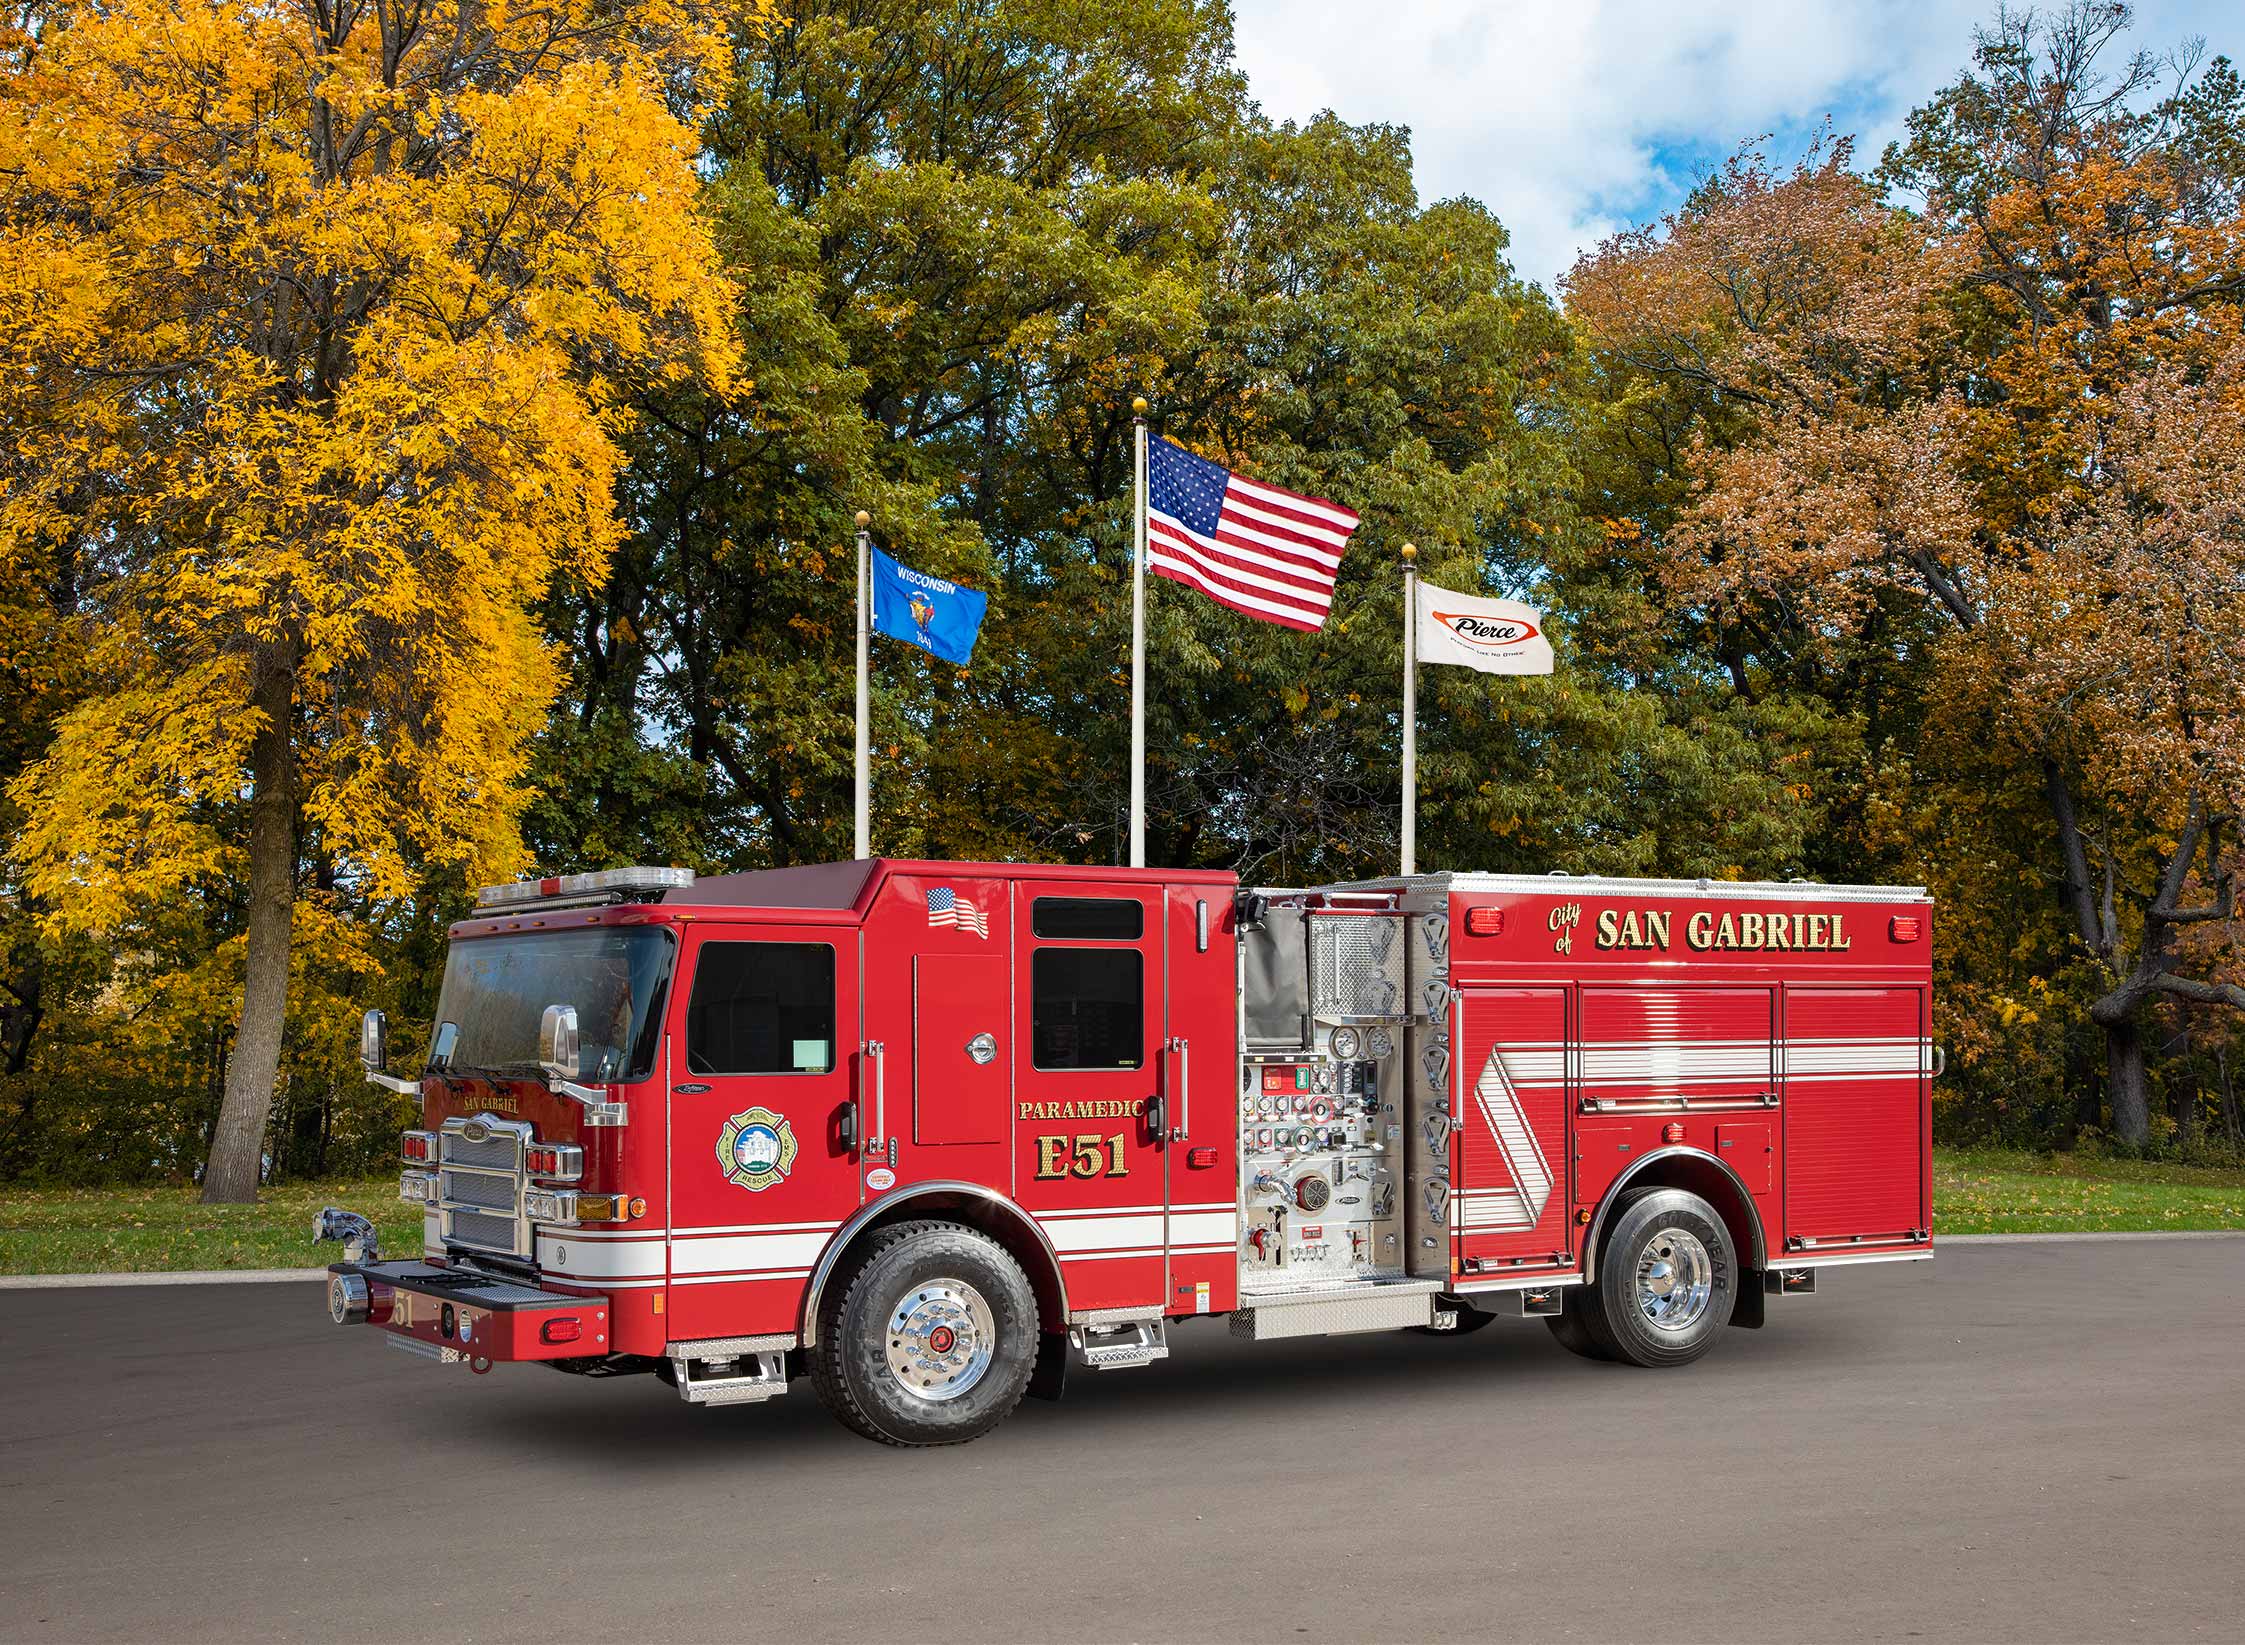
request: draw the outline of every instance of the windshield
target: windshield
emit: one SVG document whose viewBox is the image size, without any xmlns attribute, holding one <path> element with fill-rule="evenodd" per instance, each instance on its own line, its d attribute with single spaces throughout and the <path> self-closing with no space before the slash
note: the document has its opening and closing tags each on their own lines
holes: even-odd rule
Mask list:
<svg viewBox="0 0 2245 1645">
<path fill-rule="evenodd" d="M 431 1047 L 449 1049 L 441 1059 L 432 1050 L 431 1063 L 462 1072 L 536 1073 L 538 1066 L 538 1036 L 543 1009 L 556 1004 L 575 1007 L 580 1037 L 580 1079 L 607 1082 L 642 1078 L 652 1071 L 658 1038 L 663 994 L 675 953 L 671 934 L 664 929 L 606 927 L 462 940 L 449 951 Z"/>
</svg>

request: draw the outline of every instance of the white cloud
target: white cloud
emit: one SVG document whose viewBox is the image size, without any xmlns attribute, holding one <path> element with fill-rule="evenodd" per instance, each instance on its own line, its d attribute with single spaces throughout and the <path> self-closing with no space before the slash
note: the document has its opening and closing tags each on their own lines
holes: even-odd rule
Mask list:
<svg viewBox="0 0 2245 1645">
<path fill-rule="evenodd" d="M 1990 0 L 1379 0 L 1234 0 L 1239 61 L 1269 115 L 1300 120 L 1328 107 L 1348 120 L 1409 124 L 1422 197 L 1470 194 L 1490 207 L 1512 232 L 1515 267 L 1548 286 L 1605 233 L 1665 211 L 1692 183 L 1692 166 L 1764 131 L 1797 129 L 1831 112 L 1873 158 L 1910 109 L 1968 64 L 1973 28 L 1994 15 Z M 2139 6 L 2135 43 L 2156 51 L 2203 33 L 2213 50 L 2245 54 L 2245 42 L 2229 8 L 2201 0 L 2157 0 Z"/>
</svg>

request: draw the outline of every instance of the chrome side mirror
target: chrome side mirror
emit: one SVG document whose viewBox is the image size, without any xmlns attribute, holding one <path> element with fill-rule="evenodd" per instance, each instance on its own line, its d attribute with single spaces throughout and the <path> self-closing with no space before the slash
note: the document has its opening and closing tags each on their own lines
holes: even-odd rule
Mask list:
<svg viewBox="0 0 2245 1645">
<path fill-rule="evenodd" d="M 359 1056 L 363 1067 L 369 1071 L 381 1071 L 387 1064 L 386 1021 L 385 1013 L 379 1009 L 369 1009 L 362 1015 Z"/>
<path fill-rule="evenodd" d="M 555 1004 L 546 1007 L 542 1013 L 539 1035 L 539 1063 L 548 1077 L 555 1080 L 574 1082 L 580 1074 L 580 1044 L 577 1014 L 574 1006 Z"/>
</svg>

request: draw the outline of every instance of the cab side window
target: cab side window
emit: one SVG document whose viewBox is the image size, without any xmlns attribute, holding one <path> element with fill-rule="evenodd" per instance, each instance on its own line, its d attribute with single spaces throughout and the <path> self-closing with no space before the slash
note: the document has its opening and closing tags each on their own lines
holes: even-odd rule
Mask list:
<svg viewBox="0 0 2245 1645">
<path fill-rule="evenodd" d="M 1136 947 L 1038 946 L 1032 957 L 1032 1062 L 1038 1070 L 1114 1070 L 1139 1068 L 1144 1062 L 1144 956 Z M 1144 906 L 1133 899 L 1037 899 L 1032 908 L 1032 931 L 1036 937 L 1084 941 L 1136 939 L 1143 931 Z"/>
<path fill-rule="evenodd" d="M 702 944 L 687 1012 L 686 1057 L 688 1070 L 696 1075 L 824 1073 L 835 1067 L 835 954 L 828 944 L 715 941 Z"/>
</svg>

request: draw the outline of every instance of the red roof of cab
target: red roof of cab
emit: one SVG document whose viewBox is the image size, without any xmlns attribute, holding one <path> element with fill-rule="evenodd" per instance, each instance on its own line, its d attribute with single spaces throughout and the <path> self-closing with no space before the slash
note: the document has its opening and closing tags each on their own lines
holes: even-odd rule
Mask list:
<svg viewBox="0 0 2245 1645">
<path fill-rule="evenodd" d="M 1124 884 L 1205 884 L 1234 887 L 1237 877 L 1228 870 L 1136 869 L 1061 864 L 965 862 L 875 858 L 775 868 L 697 878 L 693 885 L 664 893 L 660 907 L 718 906 L 816 910 L 843 910 L 863 907 L 876 880 L 894 873 L 988 879 L 1096 881 Z"/>
</svg>

